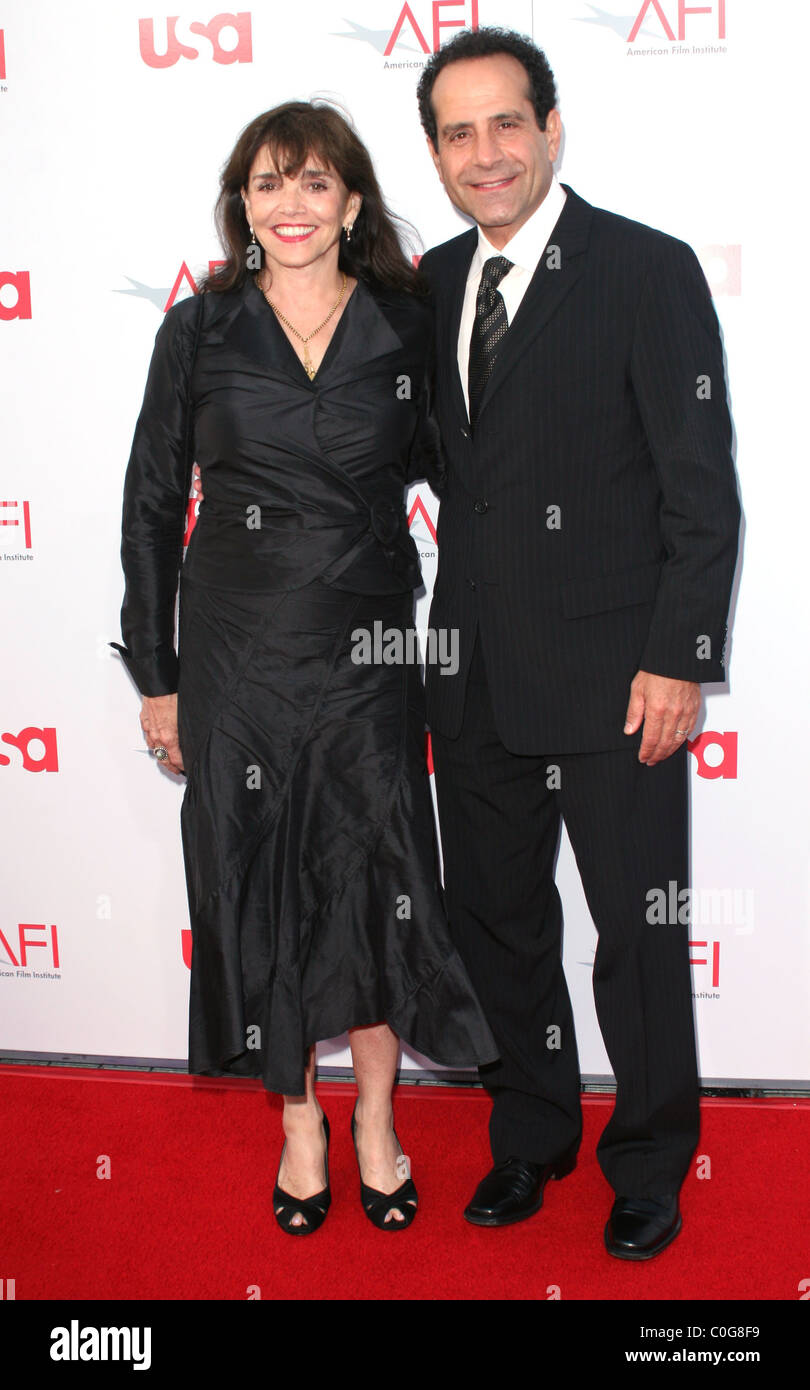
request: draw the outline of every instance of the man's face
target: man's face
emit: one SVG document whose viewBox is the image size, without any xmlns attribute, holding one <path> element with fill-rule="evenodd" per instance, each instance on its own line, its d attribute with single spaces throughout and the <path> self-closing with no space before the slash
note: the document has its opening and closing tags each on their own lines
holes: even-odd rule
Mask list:
<svg viewBox="0 0 810 1390">
<path fill-rule="evenodd" d="M 550 186 L 561 135 L 561 119 L 556 109 L 549 113 L 545 131 L 540 131 L 529 95 L 529 78 L 521 63 L 507 53 L 449 63 L 439 74 L 433 86 L 432 103 L 437 125 L 437 146 L 428 140 L 431 155 L 451 201 L 461 211 L 475 219 L 493 245 L 501 249 L 541 204 Z"/>
</svg>

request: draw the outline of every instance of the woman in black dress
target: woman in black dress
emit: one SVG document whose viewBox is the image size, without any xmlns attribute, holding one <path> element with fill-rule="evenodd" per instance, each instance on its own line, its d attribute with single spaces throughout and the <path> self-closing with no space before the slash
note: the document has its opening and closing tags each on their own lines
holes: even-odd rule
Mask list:
<svg viewBox="0 0 810 1390">
<path fill-rule="evenodd" d="M 421 571 L 404 512 L 404 485 L 424 475 L 440 488 L 441 456 L 430 411 L 431 313 L 385 209 L 368 153 L 342 115 L 326 104 L 288 103 L 258 117 L 243 131 L 224 170 L 217 211 L 226 259 L 195 296 L 169 309 L 157 337 L 125 482 L 122 557 L 126 581 L 120 652 L 144 699 L 141 722 L 149 745 L 166 767 L 187 777 L 181 820 L 192 931 L 188 1069 L 198 1074 L 260 1077 L 268 1090 L 283 1093 L 285 1142 L 273 1201 L 278 1223 L 296 1235 L 314 1231 L 329 1209 L 328 1123 L 313 1092 L 314 1042 L 348 1031 L 359 1094 L 353 1122 L 365 1211 L 383 1229 L 402 1229 L 414 1216 L 417 1196 L 393 1127 L 392 1098 L 400 1038 L 443 1065 L 475 1065 L 494 1060 L 498 1051 L 446 926 L 438 891 L 433 815 L 425 761 L 423 687 L 414 664 L 362 663 L 363 634 L 408 632 Z M 205 494 L 180 577 L 179 659 L 174 650 L 174 614 L 192 456 L 200 466 Z"/>
</svg>

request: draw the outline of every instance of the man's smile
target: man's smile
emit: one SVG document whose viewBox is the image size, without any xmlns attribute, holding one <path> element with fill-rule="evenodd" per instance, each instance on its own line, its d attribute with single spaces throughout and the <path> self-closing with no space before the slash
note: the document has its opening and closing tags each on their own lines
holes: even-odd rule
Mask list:
<svg viewBox="0 0 810 1390">
<path fill-rule="evenodd" d="M 499 191 L 510 186 L 518 176 L 514 174 L 504 178 L 493 180 L 476 182 L 472 182 L 468 185 L 477 191 L 482 192 Z"/>
</svg>

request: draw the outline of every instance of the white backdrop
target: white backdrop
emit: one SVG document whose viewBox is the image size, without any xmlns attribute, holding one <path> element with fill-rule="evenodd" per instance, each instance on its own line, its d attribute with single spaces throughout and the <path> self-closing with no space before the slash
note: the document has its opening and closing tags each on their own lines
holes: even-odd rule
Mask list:
<svg viewBox="0 0 810 1390">
<path fill-rule="evenodd" d="M 139 698 L 107 641 L 116 639 L 123 583 L 118 556 L 122 481 L 155 333 L 164 310 L 220 252 L 211 223 L 219 171 L 243 125 L 280 100 L 328 95 L 346 104 L 374 157 L 390 205 L 414 223 L 426 248 L 465 226 L 446 200 L 424 147 L 413 91 L 425 52 L 477 18 L 475 0 L 318 0 L 215 15 L 210 0 L 180 0 L 172 32 L 162 11 L 144 18 L 149 0 L 7 0 L 0 18 L 0 98 L 5 168 L 0 246 L 0 336 L 3 382 L 0 529 L 3 630 L 0 755 L 5 860 L 0 897 L 0 1052 L 124 1059 L 185 1059 L 188 923 L 178 821 L 183 785 L 160 773 L 144 749 L 138 722 Z M 691 935 L 701 1071 L 705 1082 L 805 1084 L 810 1080 L 810 1042 L 805 713 L 809 691 L 804 601 L 804 531 L 808 500 L 803 359 L 806 314 L 804 152 L 790 148 L 804 128 L 808 7 L 799 1 L 710 0 L 702 9 L 680 1 L 478 0 L 477 21 L 519 28 L 545 47 L 557 77 L 565 132 L 559 175 L 589 201 L 665 229 L 694 245 L 712 286 L 726 344 L 746 527 L 742 579 L 735 598 L 730 690 L 708 687 L 702 737 L 692 745 L 693 876 L 698 906 Z M 590 995 L 595 934 L 565 837 L 558 876 L 566 912 L 565 958 L 585 1076 L 610 1076 Z M 434 574 L 436 499 L 422 486 L 409 498 L 429 588 Z M 345 1065 L 344 1039 L 320 1047 L 323 1065 Z M 431 1065 L 406 1055 L 406 1068 Z"/>
</svg>

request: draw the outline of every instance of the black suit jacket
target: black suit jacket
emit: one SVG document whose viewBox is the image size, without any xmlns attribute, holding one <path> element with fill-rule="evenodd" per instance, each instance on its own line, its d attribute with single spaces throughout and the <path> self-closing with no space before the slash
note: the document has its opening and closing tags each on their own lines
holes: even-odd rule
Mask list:
<svg viewBox="0 0 810 1390">
<path fill-rule="evenodd" d="M 466 279 L 478 237 L 474 229 L 430 251 L 421 259 L 436 305 L 437 360 L 436 405 L 448 466 L 438 522 L 439 563 L 429 624 L 459 630 L 460 663 L 457 675 L 443 674 L 439 664 L 427 669 L 428 718 L 433 728 L 452 738 L 460 729 L 468 663 L 479 627 L 498 732 L 515 753 L 579 752 L 631 746 L 641 740 L 622 733 L 630 684 L 637 670 L 701 682 L 725 680 L 726 621 L 737 551 L 740 510 L 733 464 L 721 342 L 711 296 L 696 256 L 686 244 L 650 228 L 591 206 L 566 186 L 567 201 L 500 350 L 473 433 L 469 425 L 457 367 L 457 340 Z"/>
</svg>

